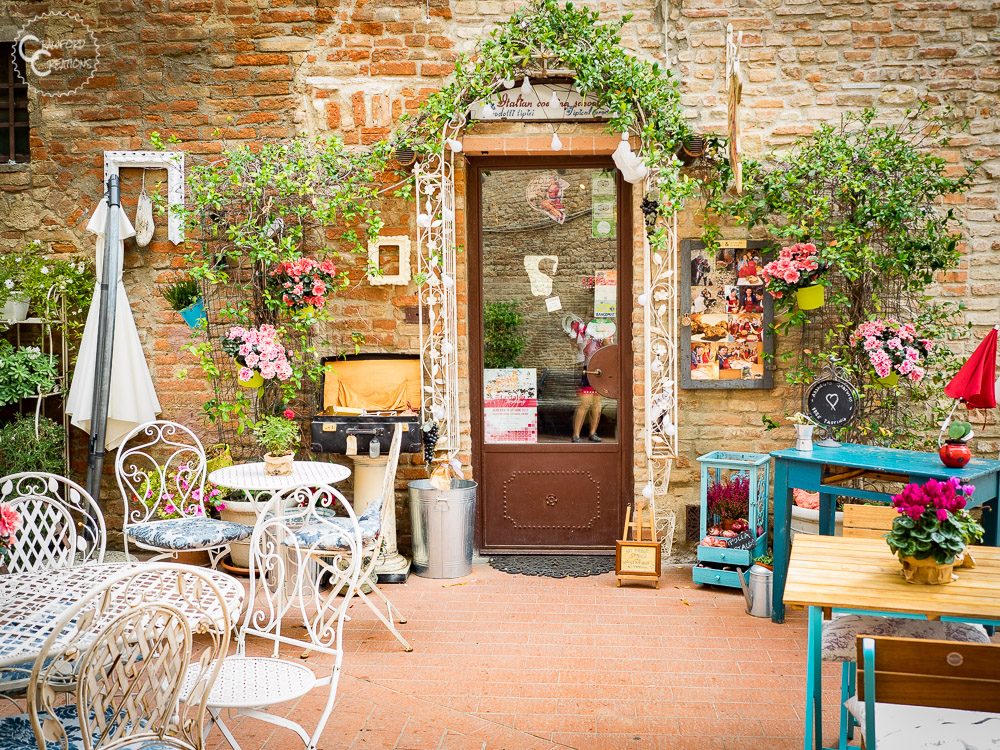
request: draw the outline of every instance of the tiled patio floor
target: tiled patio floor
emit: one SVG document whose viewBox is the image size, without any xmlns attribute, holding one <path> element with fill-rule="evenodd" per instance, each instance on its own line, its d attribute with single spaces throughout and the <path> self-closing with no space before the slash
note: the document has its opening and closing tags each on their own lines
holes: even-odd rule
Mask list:
<svg viewBox="0 0 1000 750">
<path fill-rule="evenodd" d="M 801 747 L 804 688 L 805 616 L 793 611 L 783 626 L 746 615 L 741 593 L 693 586 L 687 566 L 665 571 L 659 591 L 647 587 L 615 588 L 613 576 L 558 580 L 507 575 L 477 564 L 471 576 L 448 582 L 411 577 L 407 583 L 385 589 L 410 619 L 402 628 L 415 650 L 406 654 L 363 605 L 352 607 L 353 620 L 346 625 L 345 669 L 335 710 L 320 747 L 325 750 L 365 748 L 411 750 L 532 750 L 536 748 L 776 750 Z M 290 734 L 249 719 L 232 724 L 245 750 L 301 747 Z M 840 670 L 826 672 L 827 742 L 833 744 Z M 322 696 L 313 693 L 287 709 L 308 726 Z M 227 746 L 214 731 L 210 748 Z"/>
</svg>

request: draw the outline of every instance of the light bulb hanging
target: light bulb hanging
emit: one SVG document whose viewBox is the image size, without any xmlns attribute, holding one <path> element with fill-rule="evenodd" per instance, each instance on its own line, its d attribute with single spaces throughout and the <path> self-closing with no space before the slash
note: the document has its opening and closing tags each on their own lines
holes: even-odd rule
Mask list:
<svg viewBox="0 0 1000 750">
<path fill-rule="evenodd" d="M 562 106 L 555 91 L 552 91 L 549 103 L 549 107 L 555 109 L 561 109 Z"/>
<path fill-rule="evenodd" d="M 559 138 L 557 133 L 553 133 L 551 142 L 550 146 L 553 151 L 559 151 L 563 148 L 563 144 Z"/>
<path fill-rule="evenodd" d="M 521 94 L 526 98 L 532 96 L 534 92 L 533 88 L 531 84 L 530 79 L 526 74 L 520 88 Z"/>
</svg>

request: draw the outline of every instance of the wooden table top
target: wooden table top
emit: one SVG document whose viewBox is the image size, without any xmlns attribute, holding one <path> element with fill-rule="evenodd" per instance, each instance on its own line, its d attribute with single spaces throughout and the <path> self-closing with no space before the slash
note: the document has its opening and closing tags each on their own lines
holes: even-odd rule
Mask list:
<svg viewBox="0 0 1000 750">
<path fill-rule="evenodd" d="M 946 585 L 910 584 L 902 577 L 900 564 L 884 540 L 797 534 L 793 542 L 783 600 L 788 606 L 814 606 L 923 614 L 933 619 L 944 616 L 1000 620 L 1000 548 L 980 546 L 972 547 L 977 567 L 957 569 L 958 580 Z"/>
</svg>

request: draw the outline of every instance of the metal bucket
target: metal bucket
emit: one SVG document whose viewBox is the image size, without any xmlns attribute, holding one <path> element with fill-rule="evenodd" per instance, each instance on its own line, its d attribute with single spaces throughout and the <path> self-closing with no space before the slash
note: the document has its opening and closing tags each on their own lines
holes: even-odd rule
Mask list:
<svg viewBox="0 0 1000 750">
<path fill-rule="evenodd" d="M 745 583 L 742 571 L 739 575 L 740 584 L 747 602 L 747 613 L 755 617 L 770 618 L 772 613 L 772 587 L 773 571 L 755 563 L 749 570 L 749 585 Z"/>
<path fill-rule="evenodd" d="M 470 480 L 453 480 L 451 489 L 442 491 L 433 487 L 428 479 L 409 482 L 409 488 L 413 549 L 413 572 L 417 575 L 430 578 L 457 578 L 470 574 L 473 552 L 475 510 L 477 483 Z"/>
</svg>

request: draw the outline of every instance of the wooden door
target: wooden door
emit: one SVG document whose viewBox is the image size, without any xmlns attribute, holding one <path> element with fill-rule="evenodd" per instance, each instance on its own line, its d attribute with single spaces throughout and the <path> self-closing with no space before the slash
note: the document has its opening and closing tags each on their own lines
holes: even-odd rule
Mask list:
<svg viewBox="0 0 1000 750">
<path fill-rule="evenodd" d="M 468 182 L 470 297 L 470 374 L 475 478 L 480 484 L 478 544 L 482 551 L 562 552 L 612 550 L 621 529 L 623 508 L 632 494 L 631 193 L 608 158 L 483 159 L 471 162 Z"/>
</svg>

